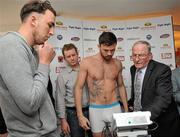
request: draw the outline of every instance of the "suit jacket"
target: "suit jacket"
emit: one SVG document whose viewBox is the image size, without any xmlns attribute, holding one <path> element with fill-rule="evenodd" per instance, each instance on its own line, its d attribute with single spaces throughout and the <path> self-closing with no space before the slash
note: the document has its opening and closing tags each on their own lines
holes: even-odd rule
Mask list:
<svg viewBox="0 0 180 137">
<path fill-rule="evenodd" d="M 141 103 L 142 107 L 142 111 L 150 111 L 151 113 L 151 120 L 157 123 L 159 127 L 155 130 L 156 131 L 151 132 L 152 136 L 158 136 L 156 137 L 163 136 L 180 136 L 179 128 L 180 126 L 180 117 L 179 117 L 176 105 L 173 99 L 172 93 L 171 72 L 170 68 L 166 65 L 152 60 L 148 63 L 147 68 L 144 77 L 142 88 Z M 134 100 L 134 82 L 136 69 L 134 65 L 130 68 L 131 74 L 132 83 L 131 98 L 128 105 L 133 106 Z"/>
<path fill-rule="evenodd" d="M 180 115 L 180 68 L 177 68 L 173 70 L 172 73 L 172 79 L 173 89 L 173 93 L 177 106 L 177 107 Z"/>
</svg>

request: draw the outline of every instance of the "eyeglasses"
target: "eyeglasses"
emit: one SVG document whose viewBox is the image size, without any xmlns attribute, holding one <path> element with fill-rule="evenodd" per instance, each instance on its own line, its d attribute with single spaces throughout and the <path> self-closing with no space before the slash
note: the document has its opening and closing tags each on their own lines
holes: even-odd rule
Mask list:
<svg viewBox="0 0 180 137">
<path fill-rule="evenodd" d="M 140 59 L 146 58 L 148 55 L 149 54 L 132 54 L 132 58 L 137 58 L 138 57 Z"/>
</svg>

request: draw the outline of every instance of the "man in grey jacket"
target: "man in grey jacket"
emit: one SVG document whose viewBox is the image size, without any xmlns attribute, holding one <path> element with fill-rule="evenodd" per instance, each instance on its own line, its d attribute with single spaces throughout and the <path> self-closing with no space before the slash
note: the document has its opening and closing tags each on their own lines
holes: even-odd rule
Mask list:
<svg viewBox="0 0 180 137">
<path fill-rule="evenodd" d="M 49 2 L 50 1 L 43 1 L 38 0 L 34 1 L 31 1 L 23 6 L 20 14 L 22 23 L 18 32 L 10 32 L 3 36 L 0 40 L 0 102 L 2 113 L 4 117 L 7 127 L 8 131 L 8 137 L 58 137 L 57 128 L 57 121 L 54 109 L 50 98 L 47 89 L 48 82 L 49 78 L 50 64 L 53 59 L 55 55 L 55 50 L 54 52 L 53 47 L 46 42 L 51 35 L 53 35 L 54 31 L 55 19 L 56 13 Z M 34 48 L 35 45 L 39 45 L 38 48 L 38 53 Z"/>
</svg>

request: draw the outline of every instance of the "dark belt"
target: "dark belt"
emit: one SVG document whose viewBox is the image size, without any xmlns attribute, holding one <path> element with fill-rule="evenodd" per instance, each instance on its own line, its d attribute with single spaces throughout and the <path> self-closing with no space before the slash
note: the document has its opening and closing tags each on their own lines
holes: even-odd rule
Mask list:
<svg viewBox="0 0 180 137">
<path fill-rule="evenodd" d="M 72 110 L 76 111 L 76 107 L 66 107 L 66 109 Z M 89 107 L 84 107 L 83 106 L 82 111 L 88 111 L 89 109 Z"/>
</svg>

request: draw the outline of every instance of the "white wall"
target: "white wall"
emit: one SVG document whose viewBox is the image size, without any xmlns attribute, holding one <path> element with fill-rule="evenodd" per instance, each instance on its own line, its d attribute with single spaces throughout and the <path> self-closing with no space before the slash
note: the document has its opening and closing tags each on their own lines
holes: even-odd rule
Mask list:
<svg viewBox="0 0 180 137">
<path fill-rule="evenodd" d="M 20 15 L 19 17 L 21 6 L 22 8 L 22 4 L 18 3 L 21 1 L 17 0 L 0 0 L 0 33 L 8 31 L 14 31 L 18 30 L 20 22 Z M 25 0 L 24 2 L 26 2 Z"/>
</svg>

